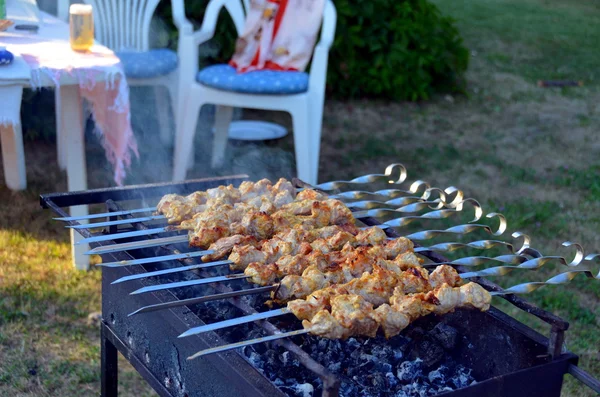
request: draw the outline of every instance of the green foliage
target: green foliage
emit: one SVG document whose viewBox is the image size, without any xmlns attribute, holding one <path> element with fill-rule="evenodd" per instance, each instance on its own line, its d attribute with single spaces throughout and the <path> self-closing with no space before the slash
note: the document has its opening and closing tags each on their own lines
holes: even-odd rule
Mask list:
<svg viewBox="0 0 600 397">
<path fill-rule="evenodd" d="M 214 37 L 210 42 L 219 49 L 217 52 L 208 54 L 200 54 L 207 61 L 211 63 L 224 63 L 228 62 L 232 55 L 235 47 L 235 42 L 237 35 L 232 19 L 226 11 L 222 9 L 217 23 Z M 196 0 L 192 2 L 188 1 L 185 5 L 187 18 L 193 23 L 195 29 L 200 29 L 204 16 L 204 12 L 210 0 Z M 155 15 L 161 18 L 170 25 L 170 47 L 175 47 L 177 42 L 177 32 L 175 28 L 172 24 L 172 18 L 171 5 L 169 1 L 161 1 L 157 7 Z"/>
<path fill-rule="evenodd" d="M 469 53 L 465 47 L 452 19 L 441 15 L 437 7 L 428 0 L 373 0 L 361 2 L 346 0 L 335 0 L 338 15 L 335 41 L 330 53 L 328 76 L 328 92 L 331 96 L 344 98 L 373 97 L 400 100 L 415 100 L 427 99 L 435 92 L 462 92 L 464 83 L 462 77 L 468 65 Z M 213 42 L 219 50 L 217 54 L 211 54 L 205 59 L 211 62 L 227 62 L 232 55 L 236 35 L 233 23 L 226 12 L 222 10 Z M 186 3 L 186 12 L 189 19 L 200 26 L 208 0 L 199 0 Z M 161 2 L 156 12 L 166 21 L 171 21 L 170 2 Z M 171 43 L 176 44 L 176 32 L 171 29 Z"/>
<path fill-rule="evenodd" d="M 468 65 L 469 55 L 451 18 L 442 16 L 438 8 L 427 0 L 374 0 L 363 2 L 336 0 L 338 19 L 335 42 L 330 55 L 328 77 L 330 92 L 336 96 L 347 97 L 367 96 L 403 100 L 413 100 L 427 99 L 436 91 L 462 91 L 462 76 Z"/>
</svg>

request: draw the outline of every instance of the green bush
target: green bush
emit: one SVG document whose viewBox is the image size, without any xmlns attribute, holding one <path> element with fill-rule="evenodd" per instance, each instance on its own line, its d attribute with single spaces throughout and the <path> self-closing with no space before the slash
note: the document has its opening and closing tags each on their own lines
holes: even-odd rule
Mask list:
<svg viewBox="0 0 600 397">
<path fill-rule="evenodd" d="M 348 0 L 335 0 L 338 16 L 336 38 L 330 54 L 328 76 L 328 91 L 336 97 L 376 97 L 400 100 L 414 100 L 427 99 L 435 92 L 454 92 L 463 90 L 463 74 L 468 67 L 469 55 L 451 18 L 442 16 L 438 8 L 427 0 L 372 0 L 359 2 Z"/>
<path fill-rule="evenodd" d="M 335 41 L 330 53 L 327 90 L 330 96 L 345 98 L 367 97 L 414 101 L 428 98 L 435 92 L 462 92 L 464 86 L 463 75 L 468 66 L 469 54 L 451 18 L 443 16 L 435 5 L 426 0 L 370 0 L 366 1 L 334 0 L 338 15 Z M 220 50 L 205 57 L 209 62 L 227 62 L 232 54 L 236 35 L 233 24 L 226 12 L 222 11 L 213 43 Z M 187 17 L 199 25 L 202 20 L 208 0 L 198 0 L 186 4 Z M 162 1 L 157 12 L 167 21 L 171 21 L 170 2 Z M 176 33 L 171 30 L 171 43 L 176 44 Z"/>
</svg>

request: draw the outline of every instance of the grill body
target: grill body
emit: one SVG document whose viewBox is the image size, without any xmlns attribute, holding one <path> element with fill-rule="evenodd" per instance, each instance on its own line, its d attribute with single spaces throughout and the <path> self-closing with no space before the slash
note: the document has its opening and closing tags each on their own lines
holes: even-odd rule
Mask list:
<svg viewBox="0 0 600 397">
<path fill-rule="evenodd" d="M 234 350 L 190 361 L 185 358 L 200 350 L 225 343 L 213 332 L 182 339 L 176 337 L 191 327 L 203 324 L 200 318 L 185 306 L 127 317 L 139 307 L 179 299 L 170 291 L 163 291 L 132 297 L 129 292 L 159 281 L 147 279 L 112 285 L 113 281 L 124 276 L 178 266 L 180 262 L 173 261 L 160 263 L 103 270 L 102 283 L 102 396 L 117 396 L 117 351 L 123 355 L 161 396 L 284 396 L 283 392 Z M 552 325 L 552 333 L 549 339 L 493 307 L 487 312 L 460 310 L 439 318 L 427 317 L 418 323 L 423 326 L 441 321 L 456 328 L 473 343 L 460 349 L 455 360 L 474 369 L 474 376 L 480 382 L 465 388 L 440 394 L 446 396 L 560 396 L 563 375 L 568 372 L 570 364 L 577 364 L 577 355 L 562 351 L 562 343 L 568 323 L 514 296 L 506 296 L 507 300 Z M 62 208 L 74 205 L 107 203 L 108 210 L 119 209 L 114 203 L 127 203 L 128 199 L 154 203 L 165 193 L 188 193 L 230 183 L 239 183 L 243 176 L 200 180 L 174 184 L 162 184 L 45 195 L 41 196 L 41 204 L 62 216 L 67 215 Z M 159 247 L 154 249 L 102 254 L 104 263 L 151 256 L 172 254 L 177 247 Z M 331 381 L 331 374 L 317 372 L 324 381 L 324 396 L 337 395 L 336 380 Z M 499 288 L 484 280 L 477 280 L 490 289 Z M 444 258 L 433 255 L 431 259 L 440 263 Z M 91 246 L 115 244 L 112 240 Z M 188 271 L 187 278 L 200 277 Z M 81 234 L 92 236 L 86 229 Z"/>
</svg>

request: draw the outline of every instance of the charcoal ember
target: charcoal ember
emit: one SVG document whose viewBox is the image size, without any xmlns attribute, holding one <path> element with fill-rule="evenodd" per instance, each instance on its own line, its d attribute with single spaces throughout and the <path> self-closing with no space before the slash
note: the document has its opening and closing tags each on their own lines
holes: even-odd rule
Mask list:
<svg viewBox="0 0 600 397">
<path fill-rule="evenodd" d="M 430 383 L 436 386 L 441 386 L 445 385 L 451 375 L 451 371 L 450 371 L 449 367 L 445 366 L 446 365 L 442 365 L 437 369 L 429 372 L 428 379 Z"/>
<path fill-rule="evenodd" d="M 419 357 L 424 362 L 425 366 L 430 367 L 434 366 L 442 360 L 445 356 L 445 352 L 442 346 L 438 343 L 428 339 L 424 339 L 418 343 L 413 354 L 415 357 Z"/>
<path fill-rule="evenodd" d="M 437 341 L 444 349 L 449 350 L 453 349 L 456 345 L 458 336 L 458 332 L 455 328 L 450 326 L 443 323 L 438 323 L 429 333 L 429 337 Z"/>
<path fill-rule="evenodd" d="M 327 366 L 328 370 L 334 373 L 336 373 L 340 372 L 342 364 L 340 363 L 342 362 L 336 362 L 332 363 Z"/>
<path fill-rule="evenodd" d="M 375 363 L 375 370 L 384 373 L 391 372 L 393 368 L 391 364 L 389 362 L 381 361 L 377 360 Z"/>
<path fill-rule="evenodd" d="M 350 349 L 355 350 L 361 347 L 361 344 L 354 338 L 349 338 L 346 342 L 345 340 L 346 347 Z"/>
<path fill-rule="evenodd" d="M 418 378 L 423 376 L 423 360 L 418 358 L 413 361 L 405 361 L 400 364 L 397 368 L 396 376 L 401 382 L 406 383 L 413 382 Z"/>
<path fill-rule="evenodd" d="M 361 361 L 359 365 L 354 366 L 348 370 L 348 375 L 351 376 L 356 376 L 367 373 L 372 370 L 375 364 L 373 361 Z M 367 356 L 369 355 L 364 355 Z"/>
<path fill-rule="evenodd" d="M 388 387 L 388 389 L 393 390 L 399 383 L 398 378 L 391 372 L 389 372 L 385 374 L 385 375 Z"/>
<path fill-rule="evenodd" d="M 375 373 L 368 375 L 367 378 L 369 380 L 371 385 L 378 390 L 384 390 L 388 387 L 388 383 L 385 375 L 380 372 L 375 372 Z"/>
<path fill-rule="evenodd" d="M 471 369 L 468 369 L 462 365 L 457 365 L 455 371 L 455 372 L 451 378 L 450 382 L 456 389 L 461 388 L 471 385 L 475 380 L 471 374 Z"/>
<path fill-rule="evenodd" d="M 352 382 L 341 382 L 340 389 L 340 395 L 343 396 L 356 396 L 358 393 L 358 388 L 356 384 Z"/>
</svg>

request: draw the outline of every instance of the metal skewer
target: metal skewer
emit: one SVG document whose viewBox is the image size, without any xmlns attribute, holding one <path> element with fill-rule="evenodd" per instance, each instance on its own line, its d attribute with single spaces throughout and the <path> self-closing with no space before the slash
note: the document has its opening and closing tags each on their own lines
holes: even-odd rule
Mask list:
<svg viewBox="0 0 600 397">
<path fill-rule="evenodd" d="M 169 308 L 201 303 L 210 301 L 219 300 L 253 294 L 258 294 L 271 291 L 275 289 L 275 286 L 267 286 L 263 287 L 253 288 L 250 289 L 233 291 L 224 293 L 186 299 L 145 306 L 129 314 L 128 317 L 136 314 L 160 310 Z"/>
<path fill-rule="evenodd" d="M 267 319 L 291 313 L 290 309 L 284 308 L 272 310 L 266 312 L 256 313 L 242 317 L 235 318 L 201 326 L 192 328 L 177 337 L 181 338 L 198 334 L 210 331 L 212 331 L 251 322 Z"/>
<path fill-rule="evenodd" d="M 71 225 L 65 226 L 66 228 L 77 229 L 90 229 L 109 226 L 137 223 L 140 222 L 146 222 L 154 220 L 161 220 L 167 218 L 163 215 L 152 215 L 154 216 L 141 217 L 137 218 L 125 219 L 110 221 L 93 223 L 85 224 Z"/>
<path fill-rule="evenodd" d="M 98 242 L 114 240 L 118 240 L 126 238 L 145 236 L 164 233 L 170 231 L 165 229 L 165 227 L 161 227 L 159 228 L 148 229 L 140 230 L 135 230 L 135 231 L 110 234 L 95 236 L 83 239 L 75 243 L 75 245 L 84 244 L 88 244 L 94 242 Z M 174 232 L 178 230 L 172 230 Z"/>
<path fill-rule="evenodd" d="M 65 221 L 77 221 L 102 218 L 113 216 L 127 215 L 135 213 L 152 212 L 156 211 L 158 209 L 155 207 L 148 207 L 146 208 L 142 208 L 127 210 L 94 214 L 83 216 L 63 217 L 57 218 L 53 218 L 54 220 Z"/>
<path fill-rule="evenodd" d="M 190 265 L 176 268 L 172 268 L 149 272 L 138 274 L 133 275 L 125 276 L 114 281 L 110 284 L 117 284 L 122 282 L 151 277 L 161 276 L 163 275 L 198 269 L 227 265 L 231 264 L 233 262 L 226 260 L 220 261 Z"/>
<path fill-rule="evenodd" d="M 193 252 L 174 254 L 161 256 L 136 259 L 105 263 L 100 263 L 95 266 L 104 267 L 122 267 L 134 265 L 138 265 L 161 262 L 165 261 L 174 260 L 184 259 L 202 256 L 207 255 L 204 251 L 197 251 Z"/>
<path fill-rule="evenodd" d="M 160 238 L 117 244 L 103 246 L 97 247 L 85 253 L 86 255 L 101 254 L 131 250 L 173 244 L 186 242 L 190 241 L 187 235 L 178 235 L 175 236 Z M 211 250 L 205 251 L 207 255 L 215 252 Z"/>
<path fill-rule="evenodd" d="M 562 264 L 569 267 L 574 267 L 579 265 L 583 259 L 584 253 L 580 244 L 568 242 L 564 242 L 562 245 L 566 247 L 574 246 L 576 250 L 575 258 L 570 263 L 565 258 L 560 256 L 543 256 L 536 258 L 530 259 L 516 266 L 503 266 L 493 267 L 473 272 L 469 272 L 460 274 L 461 278 L 483 277 L 490 276 L 502 276 L 507 274 L 516 269 L 537 270 L 549 262 L 555 260 L 559 261 Z"/>
<path fill-rule="evenodd" d="M 447 262 L 441 262 L 437 263 L 423 264 L 424 267 L 428 266 L 451 265 L 471 267 L 476 267 L 489 262 L 498 262 L 506 264 L 521 264 L 529 260 L 527 257 L 520 255 L 503 255 L 494 257 L 478 256 L 464 257 L 453 261 Z"/>
<path fill-rule="evenodd" d="M 185 287 L 190 286 L 207 284 L 212 283 L 216 283 L 229 281 L 241 279 L 251 278 L 251 276 L 248 276 L 242 273 L 243 274 L 236 274 L 224 276 L 219 276 L 200 279 L 183 281 L 179 282 L 175 282 L 144 287 L 134 291 L 129 294 L 134 295 L 162 290 Z"/>
<path fill-rule="evenodd" d="M 311 331 L 308 329 L 302 329 L 300 330 L 292 331 L 284 333 L 277 333 L 269 336 L 263 337 L 241 342 L 234 343 L 203 350 L 187 358 L 189 360 L 206 355 L 225 351 L 250 345 L 276 340 L 293 336 L 305 334 Z"/>
</svg>

